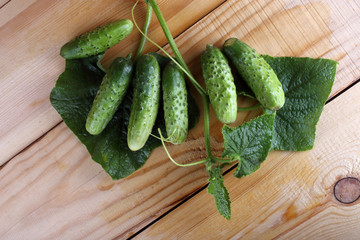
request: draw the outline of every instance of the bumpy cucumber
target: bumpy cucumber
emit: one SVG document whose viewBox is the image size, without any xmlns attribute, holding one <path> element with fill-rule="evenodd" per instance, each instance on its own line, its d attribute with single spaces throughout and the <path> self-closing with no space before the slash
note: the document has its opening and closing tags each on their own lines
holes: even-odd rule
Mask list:
<svg viewBox="0 0 360 240">
<path fill-rule="evenodd" d="M 231 38 L 226 40 L 223 47 L 225 53 L 235 66 L 237 70 L 249 86 L 254 93 L 257 99 L 263 107 L 272 110 L 280 109 L 284 105 L 285 99 L 284 92 L 281 84 L 277 76 L 269 64 L 252 48 L 243 42 L 235 38 Z"/>
<path fill-rule="evenodd" d="M 125 95 L 129 85 L 133 69 L 133 65 L 131 59 L 131 54 L 127 58 L 116 58 L 112 63 L 99 88 L 91 109 L 88 115 L 86 123 L 86 129 L 91 135 L 96 135 L 102 132 L 105 128 L 108 123 L 112 118 L 123 99 Z"/>
<path fill-rule="evenodd" d="M 160 67 L 155 57 L 149 54 L 145 54 L 138 58 L 136 63 L 134 92 L 129 121 L 127 140 L 129 148 L 133 151 L 141 149 L 145 144 L 150 134 L 155 123 L 158 111 L 160 98 Z"/>
<path fill-rule="evenodd" d="M 169 138 L 168 140 L 174 144 L 179 144 L 185 141 L 187 136 L 188 130 L 188 117 L 187 96 L 187 92 L 185 78 L 183 71 L 177 67 L 177 65 L 171 60 L 165 67 L 162 74 L 163 104 L 164 102 L 164 114 L 166 130 L 167 134 Z"/>
<path fill-rule="evenodd" d="M 103 26 L 97 27 L 97 28 L 86 33 L 82 34 L 64 45 L 60 51 L 60 55 L 66 59 L 71 59 L 84 58 L 90 56 L 99 54 L 106 51 L 109 48 L 118 43 L 132 32 L 133 24 L 129 19 L 122 19 Z"/>
<path fill-rule="evenodd" d="M 214 109 L 217 117 L 221 122 L 226 124 L 234 122 L 236 120 L 237 112 L 237 99 L 236 88 L 234 83 L 234 79 L 229 65 L 227 60 L 223 54 L 218 48 L 207 45 L 206 50 L 202 53 L 201 57 L 201 61 L 202 71 L 210 102 Z"/>
</svg>

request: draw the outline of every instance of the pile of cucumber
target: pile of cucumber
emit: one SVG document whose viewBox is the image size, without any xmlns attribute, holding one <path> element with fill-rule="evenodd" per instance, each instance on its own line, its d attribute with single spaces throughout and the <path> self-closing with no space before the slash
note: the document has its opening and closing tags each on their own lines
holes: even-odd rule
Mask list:
<svg viewBox="0 0 360 240">
<path fill-rule="evenodd" d="M 315 137 L 315 127 L 326 100 L 330 94 L 336 71 L 336 62 L 329 60 L 299 59 L 291 57 L 283 58 L 274 58 L 261 55 L 245 43 L 236 38 L 230 38 L 225 41 L 221 49 L 211 45 L 207 45 L 201 55 L 201 68 L 206 89 L 194 78 L 176 45 L 175 41 L 155 0 L 146 0 L 147 9 L 143 32 L 135 22 L 134 11 L 138 0 L 132 8 L 132 20 L 122 19 L 97 28 L 81 35 L 68 42 L 61 48 L 60 55 L 67 60 L 66 66 L 76 66 L 63 73 L 78 71 L 90 61 L 92 70 L 89 74 L 97 74 L 91 84 L 86 96 L 80 95 L 80 108 L 76 103 L 70 111 L 64 111 L 63 106 L 68 104 L 68 90 L 80 85 L 71 83 L 72 77 L 59 77 L 60 84 L 52 92 L 52 103 L 68 125 L 85 145 L 96 162 L 100 163 L 113 179 L 123 178 L 140 168 L 148 158 L 152 150 L 159 146 L 160 142 L 150 136 L 160 139 L 169 158 L 176 166 L 185 167 L 203 164 L 209 175 L 209 184 L 206 191 L 213 195 L 218 212 L 227 219 L 231 218 L 230 199 L 229 194 L 224 184 L 223 167 L 238 161 L 234 176 L 240 178 L 257 170 L 271 150 L 283 150 L 300 151 L 312 149 Z M 203 107 L 204 144 L 207 156 L 197 162 L 177 163 L 167 150 L 165 143 L 180 144 L 187 140 L 188 130 L 194 125 L 198 116 L 198 108 L 189 94 L 185 77 L 201 96 Z M 105 52 L 130 34 L 135 26 L 142 35 L 136 55 L 115 58 L 108 68 L 104 69 L 99 62 Z M 222 131 L 224 142 L 224 151 L 220 157 L 212 154 L 210 127 L 210 105 L 212 107 L 218 120 L 224 124 Z M 152 12 L 154 12 L 175 57 L 173 57 L 153 41 L 146 36 Z M 238 111 L 249 111 L 261 106 L 264 113 L 260 116 L 234 128 L 226 126 L 236 121 Z M 238 108 L 237 103 L 238 93 L 255 98 L 260 103 L 252 107 Z M 142 54 L 146 40 L 158 47 L 167 57 L 153 53 Z M 289 93 L 289 83 L 295 82 L 300 84 L 306 82 L 306 89 L 295 90 L 295 97 Z M 298 62 L 304 65 L 303 73 L 314 78 L 308 85 L 308 78 L 298 77 Z M 236 89 L 233 73 L 236 72 L 246 84 Z M 291 104 L 294 97 L 304 100 L 300 107 Z M 320 90 L 316 88 L 323 77 L 325 86 Z M 313 99 L 308 98 L 309 94 L 320 95 Z M 84 83 L 86 78 L 80 76 L 78 80 Z M 97 80 L 102 80 L 100 87 Z M 285 91 L 287 98 L 285 108 Z M 317 66 L 312 68 L 313 62 Z M 312 86 L 318 91 L 314 92 Z M 157 129 L 159 136 L 155 135 Z"/>
<path fill-rule="evenodd" d="M 157 115 L 160 104 L 161 94 L 162 93 L 167 140 L 175 145 L 186 141 L 188 130 L 187 90 L 184 71 L 173 61 L 169 61 L 165 67 L 161 70 L 157 60 L 153 55 L 149 54 L 140 55 L 133 64 L 131 53 L 125 58 L 119 57 L 112 62 L 101 83 L 86 121 L 86 130 L 93 135 L 97 135 L 101 133 L 113 117 L 133 80 L 133 97 L 127 135 L 128 148 L 135 152 L 143 147 L 151 134 Z M 208 44 L 201 56 L 201 65 L 207 93 L 211 104 L 215 110 L 216 116 L 222 123 L 227 124 L 233 123 L 237 116 L 237 94 L 233 76 L 227 58 L 231 61 L 239 73 L 249 86 L 262 106 L 267 109 L 276 110 L 282 107 L 285 101 L 284 92 L 281 84 L 273 70 L 265 60 L 252 48 L 238 39 L 230 38 L 224 42 L 223 51 Z M 60 55 L 66 59 L 78 59 L 100 54 L 119 42 L 131 33 L 134 24 L 129 20 L 121 19 L 83 34 L 65 44 L 61 49 Z"/>
</svg>

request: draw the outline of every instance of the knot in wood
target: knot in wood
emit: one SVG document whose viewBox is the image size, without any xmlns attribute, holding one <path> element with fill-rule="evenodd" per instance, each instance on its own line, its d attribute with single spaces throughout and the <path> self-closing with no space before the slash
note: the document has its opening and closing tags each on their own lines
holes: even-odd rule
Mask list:
<svg viewBox="0 0 360 240">
<path fill-rule="evenodd" d="M 335 184 L 334 189 L 334 195 L 336 199 L 340 202 L 345 204 L 349 204 L 354 202 L 357 201 L 360 197 L 360 183 L 359 179 L 352 177 L 347 177 L 342 179 L 341 179 Z"/>
</svg>

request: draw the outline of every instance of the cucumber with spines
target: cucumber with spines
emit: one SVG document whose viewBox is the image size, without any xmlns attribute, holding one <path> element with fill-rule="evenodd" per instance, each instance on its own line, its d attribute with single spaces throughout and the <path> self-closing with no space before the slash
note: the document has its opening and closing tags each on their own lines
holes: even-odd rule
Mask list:
<svg viewBox="0 0 360 240">
<path fill-rule="evenodd" d="M 277 76 L 269 64 L 264 59 L 261 55 L 260 55 L 252 48 L 245 43 L 235 38 L 231 38 L 226 40 L 223 46 L 224 53 L 228 57 L 242 77 L 254 93 L 256 98 L 264 108 L 272 110 L 278 110 L 285 104 L 285 95 L 281 84 Z"/>
<path fill-rule="evenodd" d="M 156 119 L 158 111 L 160 98 L 160 68 L 157 59 L 153 56 L 149 54 L 146 54 L 139 57 L 136 62 L 135 79 L 133 102 L 132 102 L 128 128 L 127 140 L 129 148 L 133 151 L 141 149 L 145 144 L 150 135 Z"/>
<path fill-rule="evenodd" d="M 237 98 L 236 89 L 233 76 L 229 65 L 227 60 L 223 54 L 220 49 L 207 44 L 206 50 L 202 53 L 201 57 L 201 61 L 202 71 L 205 82 L 206 87 L 209 97 L 210 102 L 213 107 L 215 111 L 216 117 L 223 123 L 227 124 L 231 123 L 235 121 L 237 116 Z"/>
<path fill-rule="evenodd" d="M 133 70 L 133 65 L 131 59 L 131 53 L 125 58 L 118 57 L 113 61 L 104 77 L 102 82 L 95 97 L 92 107 L 88 115 L 86 123 L 86 128 L 89 133 L 93 135 L 96 135 L 101 133 L 112 118 L 123 99 L 129 86 Z"/>
<path fill-rule="evenodd" d="M 93 55 L 97 55 L 104 52 L 109 48 L 118 43 L 130 34 L 133 28 L 133 22 L 127 19 L 121 19 L 102 26 L 98 27 L 93 30 L 89 31 L 78 36 L 61 47 L 60 55 L 66 59 L 75 59 L 88 57 Z"/>
<path fill-rule="evenodd" d="M 188 129 L 188 115 L 187 96 L 187 92 L 185 78 L 184 73 L 173 61 L 169 61 L 165 67 L 162 74 L 163 105 L 166 130 L 168 138 L 168 141 L 174 144 L 179 144 L 185 141 L 187 137 Z"/>
</svg>

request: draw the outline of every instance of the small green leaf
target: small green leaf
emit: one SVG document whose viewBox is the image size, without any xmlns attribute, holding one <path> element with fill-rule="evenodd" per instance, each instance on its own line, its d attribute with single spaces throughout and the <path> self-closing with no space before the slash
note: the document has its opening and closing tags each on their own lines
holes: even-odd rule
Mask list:
<svg viewBox="0 0 360 240">
<path fill-rule="evenodd" d="M 316 126 L 324 107 L 326 101 L 331 91 L 335 77 L 337 64 L 334 60 L 322 59 L 286 57 L 276 57 L 264 56 L 265 60 L 269 63 L 274 70 L 282 84 L 285 94 L 285 103 L 283 107 L 277 111 L 274 126 L 272 149 L 279 150 L 302 151 L 312 149 L 315 139 Z"/>
<path fill-rule="evenodd" d="M 239 164 L 233 176 L 240 178 L 243 176 L 250 174 L 259 168 L 261 163 L 265 160 L 270 150 L 272 138 L 275 113 L 271 114 L 265 114 L 258 117 L 235 128 L 231 128 L 225 125 L 222 130 L 224 141 L 224 148 L 223 157 L 227 157 L 233 160 L 239 160 Z"/>
<path fill-rule="evenodd" d="M 66 60 L 65 71 L 60 75 L 58 80 L 50 95 L 50 99 L 52 104 L 69 128 L 86 147 L 94 161 L 100 164 L 107 173 L 114 179 L 118 179 L 126 177 L 144 165 L 152 150 L 161 145 L 161 142 L 155 138 L 150 137 L 143 148 L 134 152 L 129 149 L 127 143 L 127 129 L 133 92 L 130 87 L 123 101 L 112 119 L 103 132 L 98 135 L 92 135 L 87 132 L 85 128 L 85 124 L 88 113 L 91 107 L 98 88 L 105 73 L 97 66 L 102 56 L 96 56 L 88 58 L 72 60 Z M 195 102 L 189 94 L 189 126 L 194 126 L 194 121 L 196 122 L 198 118 L 199 112 Z M 157 135 L 157 128 L 165 129 L 163 115 L 162 106 L 160 106 L 158 116 L 153 130 L 153 134 Z"/>
<path fill-rule="evenodd" d="M 222 168 L 218 166 L 209 170 L 209 184 L 207 189 L 208 193 L 212 194 L 215 200 L 215 203 L 219 213 L 229 220 L 231 217 L 231 213 L 230 204 L 231 204 L 228 191 L 227 190 L 224 185 L 224 180 L 222 174 Z"/>
</svg>

